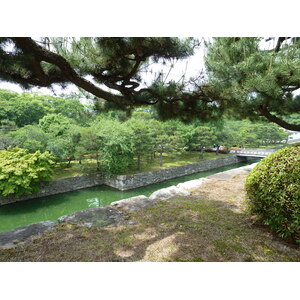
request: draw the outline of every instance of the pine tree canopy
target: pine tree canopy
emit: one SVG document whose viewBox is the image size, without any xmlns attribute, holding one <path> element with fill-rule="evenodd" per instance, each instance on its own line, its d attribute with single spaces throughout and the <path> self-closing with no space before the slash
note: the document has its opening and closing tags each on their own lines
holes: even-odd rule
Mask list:
<svg viewBox="0 0 300 300">
<path fill-rule="evenodd" d="M 164 87 L 159 75 L 151 85 L 145 88 L 141 85 L 142 81 L 141 70 L 146 68 L 148 64 L 160 60 L 181 59 L 192 55 L 197 41 L 191 38 L 184 39 L 174 38 L 102 38 L 45 38 L 39 41 L 24 37 L 25 38 L 0 38 L 0 79 L 6 81 L 20 84 L 24 89 L 32 86 L 49 87 L 54 84 L 66 85 L 72 83 L 97 97 L 118 105 L 152 104 L 166 97 L 177 98 L 184 96 L 180 85 L 176 86 L 173 82 Z M 102 84 L 117 92 L 108 92 L 97 85 Z M 8 51 L 10 45 L 14 45 L 13 50 Z M 92 80 L 87 80 L 87 76 L 91 76 Z"/>
<path fill-rule="evenodd" d="M 212 120 L 220 117 L 224 111 L 238 118 L 266 119 L 290 130 L 300 131 L 300 125 L 288 123 L 285 116 L 300 112 L 300 97 L 296 93 L 300 87 L 300 38 L 280 38 L 272 39 L 274 46 L 267 49 L 261 45 L 265 40 L 261 38 L 216 38 L 210 43 L 206 43 L 207 53 L 205 59 L 207 73 L 194 79 L 174 81 L 164 78 L 158 74 L 151 83 L 144 84 L 143 73 L 154 62 L 163 62 L 186 58 L 192 55 L 199 42 L 193 38 L 142 37 L 98 38 L 42 38 L 38 40 L 25 37 L 0 38 L 0 80 L 19 84 L 25 89 L 33 87 L 51 87 L 54 83 L 64 87 L 71 83 L 100 99 L 100 107 L 125 109 L 143 105 L 155 105 L 159 114 L 163 119 L 178 118 L 186 121 L 195 118 L 203 120 Z"/>
<path fill-rule="evenodd" d="M 289 130 L 300 131 L 300 124 L 290 124 L 285 121 L 285 116 L 300 112 L 300 98 L 299 94 L 300 84 L 300 39 L 286 37 L 262 39 L 264 38 L 233 38 L 215 38 L 212 43 L 207 43 L 207 54 L 205 60 L 208 73 L 208 79 L 207 83 L 221 101 L 226 111 L 230 111 L 233 115 L 243 118 L 257 119 L 263 117 Z"/>
</svg>

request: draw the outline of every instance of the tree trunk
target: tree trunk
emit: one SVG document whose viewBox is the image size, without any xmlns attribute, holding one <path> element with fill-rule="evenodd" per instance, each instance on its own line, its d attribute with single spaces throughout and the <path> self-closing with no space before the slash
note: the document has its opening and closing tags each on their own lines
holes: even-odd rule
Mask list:
<svg viewBox="0 0 300 300">
<path fill-rule="evenodd" d="M 141 156 L 142 155 L 138 154 L 138 162 L 137 160 L 138 164 L 138 170 L 142 169 L 141 168 Z"/>
<path fill-rule="evenodd" d="M 200 160 L 203 159 L 203 147 L 201 147 L 200 154 L 200 158 L 199 156 Z"/>
<path fill-rule="evenodd" d="M 98 157 L 99 157 L 98 152 L 96 155 L 97 171 L 100 171 L 100 165 Z"/>
<path fill-rule="evenodd" d="M 158 153 L 160 153 L 160 165 L 161 167 L 163 163 L 162 160 L 162 150 Z"/>
</svg>

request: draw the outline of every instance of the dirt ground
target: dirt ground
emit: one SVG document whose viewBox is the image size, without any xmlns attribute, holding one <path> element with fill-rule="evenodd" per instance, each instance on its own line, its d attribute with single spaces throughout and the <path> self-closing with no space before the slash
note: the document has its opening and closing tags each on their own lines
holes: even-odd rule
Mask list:
<svg viewBox="0 0 300 300">
<path fill-rule="evenodd" d="M 221 201 L 225 203 L 223 204 L 234 211 L 240 211 L 244 209 L 246 205 L 245 204 L 246 193 L 245 192 L 244 186 L 246 175 L 236 175 L 230 179 L 224 180 L 226 179 L 211 178 L 204 182 L 199 189 L 192 190 L 192 194 L 209 200 Z"/>
</svg>

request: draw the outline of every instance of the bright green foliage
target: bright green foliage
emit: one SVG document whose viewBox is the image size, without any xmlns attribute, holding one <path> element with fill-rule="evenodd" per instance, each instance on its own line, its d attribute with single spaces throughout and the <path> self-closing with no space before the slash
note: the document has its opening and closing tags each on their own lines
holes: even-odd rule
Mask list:
<svg viewBox="0 0 300 300">
<path fill-rule="evenodd" d="M 193 131 L 193 140 L 194 144 L 193 145 L 194 147 L 198 146 L 202 147 L 201 148 L 210 146 L 211 145 L 215 142 L 216 138 L 213 131 L 210 127 L 204 126 L 197 126 Z"/>
<path fill-rule="evenodd" d="M 215 128 L 214 130 L 216 137 L 216 143 L 221 145 L 232 146 L 250 147 L 254 148 L 259 147 L 264 147 L 270 145 L 285 143 L 290 133 L 285 130 L 281 128 L 277 125 L 272 123 L 260 122 L 253 123 L 249 121 L 245 120 L 241 121 L 234 120 L 225 120 L 223 128 Z"/>
<path fill-rule="evenodd" d="M 129 127 L 133 132 L 132 139 L 134 155 L 137 157 L 137 167 L 139 171 L 141 168 L 141 158 L 145 156 L 149 160 L 152 154 L 153 150 L 152 146 L 151 129 L 148 122 L 145 120 L 141 118 L 132 118 L 123 125 L 128 125 Z"/>
<path fill-rule="evenodd" d="M 38 185 L 41 181 L 50 181 L 52 173 L 53 157 L 47 152 L 42 153 L 39 151 L 30 154 L 27 150 L 18 148 L 10 148 L 7 150 L 0 150 L 0 194 L 4 196 L 11 195 L 19 196 L 25 194 L 30 194 L 39 190 Z"/>
<path fill-rule="evenodd" d="M 49 114 L 39 120 L 39 125 L 42 130 L 47 133 L 49 133 L 54 136 L 61 136 L 65 132 L 71 127 L 71 120 L 66 117 L 65 117 L 61 114 Z"/>
<path fill-rule="evenodd" d="M 83 125 L 88 122 L 90 117 L 94 115 L 93 110 L 91 106 L 82 104 L 80 101 L 80 95 L 75 94 L 74 92 L 69 95 L 62 95 L 62 97 L 55 97 L 47 95 L 33 95 L 35 100 L 41 102 L 47 111 L 47 113 L 60 114 L 75 121 L 79 124 Z"/>
<path fill-rule="evenodd" d="M 151 134 L 150 132 L 152 138 L 154 151 L 159 153 L 160 159 L 160 167 L 163 163 L 163 158 L 162 154 L 167 153 L 171 156 L 177 156 L 175 155 L 184 152 L 184 140 L 176 130 L 176 127 L 174 123 L 165 123 L 154 120 L 151 120 L 150 125 L 151 123 Z"/>
<path fill-rule="evenodd" d="M 35 125 L 27 125 L 9 134 L 9 137 L 11 137 L 16 145 L 19 147 L 29 150 L 31 153 L 35 152 L 39 150 L 43 153 L 46 149 L 46 146 L 49 139 L 49 135 L 42 130 L 39 126 Z"/>
<path fill-rule="evenodd" d="M 0 90 L 0 108 L 1 106 L 0 115 L 0 121 L 9 120 L 15 122 L 18 127 L 30 124 L 38 123 L 38 120 L 44 116 L 47 112 L 46 108 L 40 101 L 36 100 L 33 94 L 25 93 L 21 94 L 15 93 L 10 93 L 6 90 Z"/>
<path fill-rule="evenodd" d="M 300 145 L 286 147 L 278 151 L 261 161 L 249 174 L 247 178 L 245 187 L 247 192 L 249 209 L 251 213 L 256 215 L 267 225 L 277 233 L 280 237 L 290 237 L 300 242 L 300 155 Z"/>
<path fill-rule="evenodd" d="M 33 92 L 29 93 L 22 93 L 20 94 L 7 90 L 0 89 L 0 104 L 1 108 L 0 115 L 0 121 L 7 120 L 15 122 L 18 127 L 21 127 L 27 125 L 37 124 L 41 118 L 48 114 L 60 114 L 74 120 L 78 123 L 83 125 L 88 122 L 90 117 L 94 114 L 93 110 L 90 106 L 82 104 L 74 93 L 70 95 L 75 98 L 74 99 L 67 96 L 63 95 L 66 99 L 59 97 L 38 94 Z"/>
<path fill-rule="evenodd" d="M 123 123 L 120 123 L 114 120 L 108 119 L 101 119 L 95 121 L 92 125 L 92 127 L 95 131 L 97 138 L 95 142 L 98 144 L 99 150 L 101 168 L 108 174 L 117 174 L 123 172 L 127 170 L 129 166 L 133 164 L 133 143 L 132 141 L 133 133 L 131 129 Z"/>
</svg>

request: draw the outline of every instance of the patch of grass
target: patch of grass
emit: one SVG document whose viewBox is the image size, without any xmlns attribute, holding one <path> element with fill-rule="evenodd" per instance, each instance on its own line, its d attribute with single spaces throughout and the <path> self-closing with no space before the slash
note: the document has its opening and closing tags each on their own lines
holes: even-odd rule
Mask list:
<svg viewBox="0 0 300 300">
<path fill-rule="evenodd" d="M 128 213 L 130 219 L 134 221 L 135 225 L 106 228 L 91 228 L 68 224 L 59 224 L 54 231 L 42 235 L 27 243 L 12 249 L 0 250 L 0 261 L 167 261 L 190 262 L 213 261 L 300 261 L 300 253 L 299 248 L 274 237 L 270 232 L 253 225 L 248 216 L 242 212 L 237 213 L 225 207 L 221 201 L 214 201 L 193 197 L 186 197 L 161 202 L 156 206 L 136 212 Z"/>
<path fill-rule="evenodd" d="M 206 160 L 219 158 L 233 155 L 231 154 L 220 154 L 204 152 L 202 157 L 200 156 L 200 152 L 194 151 L 190 152 L 185 152 L 175 157 L 170 156 L 166 153 L 163 153 L 163 164 L 161 167 L 159 164 L 159 157 L 157 156 L 150 162 L 142 161 L 141 166 L 141 170 L 138 170 L 136 165 L 132 166 L 132 168 L 123 174 L 132 174 L 144 172 L 148 172 L 168 168 L 175 167 L 188 164 L 197 163 Z"/>
<path fill-rule="evenodd" d="M 96 160 L 90 159 L 84 159 L 80 165 L 78 161 L 71 161 L 70 166 L 66 163 L 58 163 L 53 170 L 54 172 L 53 179 L 57 179 L 69 177 L 73 177 L 83 175 L 94 173 L 97 171 L 96 166 Z"/>
<path fill-rule="evenodd" d="M 172 157 L 165 153 L 163 153 L 163 166 L 159 166 L 159 157 L 154 158 L 153 161 L 149 162 L 142 160 L 141 166 L 141 170 L 137 170 L 137 162 L 127 171 L 120 174 L 132 174 L 151 171 L 173 167 L 200 162 L 206 160 L 224 157 L 232 155 L 233 154 L 221 154 L 217 155 L 214 153 L 204 153 L 202 158 L 200 160 L 200 153 L 196 151 L 191 152 L 185 152 L 175 157 Z M 58 163 L 54 169 L 54 174 L 53 179 L 57 179 L 77 176 L 89 174 L 97 172 L 96 159 L 84 159 L 80 165 L 78 161 L 71 161 L 70 165 L 67 163 Z"/>
</svg>

